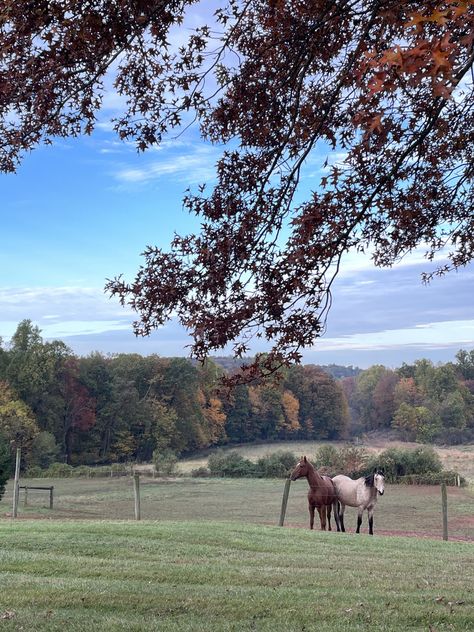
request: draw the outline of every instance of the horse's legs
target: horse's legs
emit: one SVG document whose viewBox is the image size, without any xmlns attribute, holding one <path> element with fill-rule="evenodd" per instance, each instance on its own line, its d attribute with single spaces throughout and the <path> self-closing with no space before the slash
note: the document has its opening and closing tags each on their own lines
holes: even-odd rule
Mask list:
<svg viewBox="0 0 474 632">
<path fill-rule="evenodd" d="M 330 504 L 326 506 L 326 510 L 328 526 L 328 530 L 331 531 L 331 504 Z M 323 510 L 324 512 L 324 507 Z"/>
<path fill-rule="evenodd" d="M 357 524 L 356 533 L 360 534 L 360 529 L 362 522 L 362 520 L 363 510 L 359 508 L 358 511 Z"/>
<path fill-rule="evenodd" d="M 338 501 L 339 506 L 339 510 L 338 510 L 340 525 L 342 533 L 343 532 L 345 532 L 344 517 L 345 505 L 341 502 Z"/>
<path fill-rule="evenodd" d="M 313 529 L 314 525 L 314 518 L 315 508 L 313 505 L 309 504 L 310 523 L 310 529 Z"/>
<path fill-rule="evenodd" d="M 326 531 L 326 510 L 325 506 L 318 506 L 317 508 L 320 520 L 321 531 L 322 530 Z"/>
<path fill-rule="evenodd" d="M 368 515 L 369 533 L 371 535 L 373 535 L 373 515 L 374 511 L 373 508 L 368 510 Z"/>
<path fill-rule="evenodd" d="M 340 526 L 340 521 L 338 507 L 338 502 L 336 499 L 333 503 L 333 507 L 335 523 L 336 523 L 337 531 L 339 532 L 341 531 Z M 330 510 L 329 513 L 330 515 Z"/>
</svg>

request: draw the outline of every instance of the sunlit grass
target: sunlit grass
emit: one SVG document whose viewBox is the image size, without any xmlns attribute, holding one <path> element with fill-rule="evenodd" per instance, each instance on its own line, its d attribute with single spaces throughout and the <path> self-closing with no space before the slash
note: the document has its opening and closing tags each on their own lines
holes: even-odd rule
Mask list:
<svg viewBox="0 0 474 632">
<path fill-rule="evenodd" d="M 0 618 L 0 629 L 45 631 L 68 630 L 172 630 L 220 632 L 230 630 L 294 631 L 411 630 L 473 630 L 473 585 L 472 544 L 401 538 L 377 538 L 221 522 L 59 522 L 42 521 L 0 522 Z"/>
</svg>

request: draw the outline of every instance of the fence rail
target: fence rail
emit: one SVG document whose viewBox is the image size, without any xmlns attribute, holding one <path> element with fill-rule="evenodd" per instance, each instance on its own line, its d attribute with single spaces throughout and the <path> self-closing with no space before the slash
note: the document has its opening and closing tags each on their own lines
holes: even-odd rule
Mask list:
<svg viewBox="0 0 474 632">
<path fill-rule="evenodd" d="M 53 509 L 54 486 L 35 486 L 25 485 L 23 486 L 19 486 L 19 489 L 25 489 L 24 500 L 24 505 L 27 506 L 28 502 L 28 490 L 36 490 L 49 491 L 49 509 Z"/>
</svg>

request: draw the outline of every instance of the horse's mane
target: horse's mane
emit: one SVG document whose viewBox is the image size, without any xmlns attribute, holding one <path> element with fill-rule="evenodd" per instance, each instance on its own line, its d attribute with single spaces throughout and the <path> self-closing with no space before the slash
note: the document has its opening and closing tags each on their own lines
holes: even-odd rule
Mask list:
<svg viewBox="0 0 474 632">
<path fill-rule="evenodd" d="M 364 481 L 366 486 L 369 487 L 373 487 L 374 485 L 374 473 L 370 474 L 370 475 L 365 477 Z"/>
<path fill-rule="evenodd" d="M 364 481 L 366 486 L 369 487 L 374 487 L 374 478 L 375 474 L 378 474 L 383 476 L 383 470 L 377 469 L 373 471 L 373 473 L 365 477 Z"/>
</svg>

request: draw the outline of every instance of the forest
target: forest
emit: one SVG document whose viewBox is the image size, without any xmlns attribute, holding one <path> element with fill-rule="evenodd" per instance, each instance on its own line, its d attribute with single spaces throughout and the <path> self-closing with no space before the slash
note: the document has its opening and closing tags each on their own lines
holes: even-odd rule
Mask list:
<svg viewBox="0 0 474 632">
<path fill-rule="evenodd" d="M 187 455 L 208 447 L 260 441 L 303 439 L 349 440 L 373 431 L 390 431 L 403 440 L 427 443 L 459 444 L 474 441 L 474 351 L 459 350 L 455 362 L 435 365 L 425 358 L 392 370 L 379 364 L 363 370 L 352 367 L 299 365 L 284 368 L 271 380 L 258 380 L 228 388 L 221 379 L 235 368 L 230 359 L 214 358 L 200 364 L 187 359 L 131 354 L 104 355 L 97 352 L 78 357 L 61 341 L 44 341 L 40 330 L 29 320 L 23 320 L 8 345 L 0 344 L 0 453 L 21 445 L 24 468 L 47 467 L 54 462 L 84 465 L 153 460 L 160 454 Z"/>
</svg>

